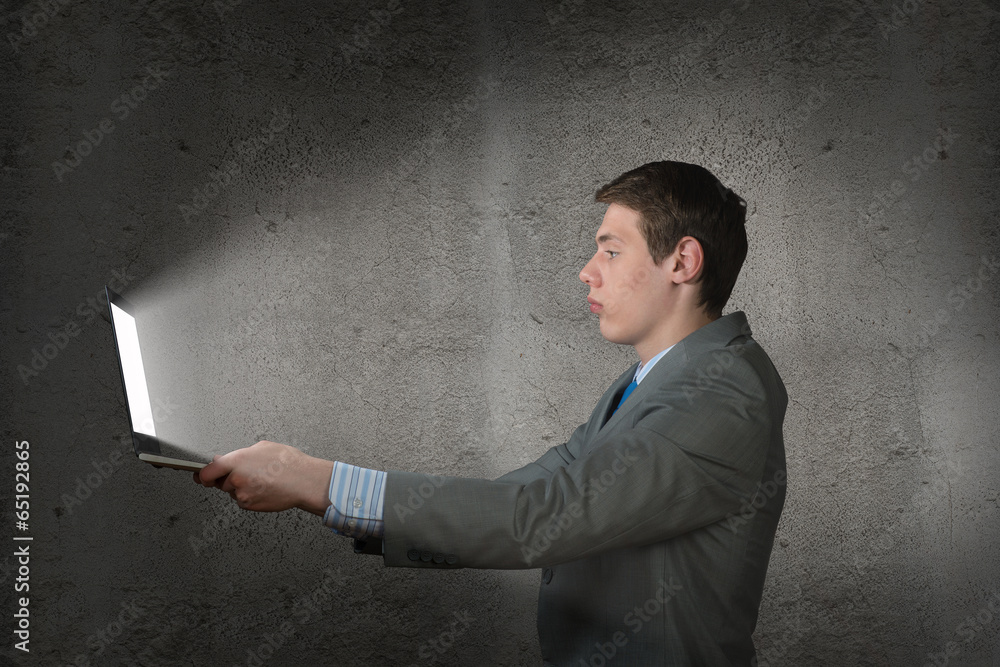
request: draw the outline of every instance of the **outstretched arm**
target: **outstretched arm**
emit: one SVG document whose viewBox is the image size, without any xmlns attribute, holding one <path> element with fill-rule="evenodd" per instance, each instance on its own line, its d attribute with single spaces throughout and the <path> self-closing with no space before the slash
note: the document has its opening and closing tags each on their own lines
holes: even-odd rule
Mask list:
<svg viewBox="0 0 1000 667">
<path fill-rule="evenodd" d="M 264 512 L 276 512 L 296 507 L 322 517 L 331 503 L 328 495 L 333 462 L 310 456 L 293 447 L 269 441 L 261 441 L 252 446 L 215 457 L 204 469 L 194 473 L 194 481 L 207 487 L 215 487 L 229 494 L 242 509 Z"/>
</svg>

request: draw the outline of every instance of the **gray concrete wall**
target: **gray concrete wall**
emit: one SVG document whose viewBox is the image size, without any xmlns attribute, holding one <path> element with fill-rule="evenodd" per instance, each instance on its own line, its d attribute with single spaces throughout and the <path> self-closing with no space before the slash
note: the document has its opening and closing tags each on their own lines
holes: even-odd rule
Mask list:
<svg viewBox="0 0 1000 667">
<path fill-rule="evenodd" d="M 13 649 L 15 558 L 0 557 L 4 654 L 22 664 L 535 664 L 539 658 L 534 627 L 537 572 L 388 570 L 378 558 L 357 556 L 309 514 L 240 514 L 226 496 L 192 485 L 187 473 L 154 470 L 132 458 L 109 325 L 91 307 L 109 281 L 150 314 L 150 356 L 172 369 L 161 386 L 160 423 L 205 453 L 226 451 L 265 438 L 293 444 L 312 454 L 376 467 L 489 477 L 521 465 L 568 436 L 634 354 L 602 340 L 576 275 L 591 252 L 603 208 L 591 203 L 594 190 L 624 170 L 655 159 L 693 160 L 710 168 L 750 202 L 750 254 L 727 311 L 742 309 L 784 378 L 791 399 L 785 425 L 790 483 L 756 634 L 762 665 L 1000 665 L 1000 516 L 998 312 L 998 6 L 986 1 L 588 3 L 253 2 L 43 2 L 36 0 L 3 11 L 2 291 L 3 536 L 30 535 L 30 656 Z M 30 442 L 30 529 L 18 532 L 11 514 L 16 440 Z"/>
</svg>

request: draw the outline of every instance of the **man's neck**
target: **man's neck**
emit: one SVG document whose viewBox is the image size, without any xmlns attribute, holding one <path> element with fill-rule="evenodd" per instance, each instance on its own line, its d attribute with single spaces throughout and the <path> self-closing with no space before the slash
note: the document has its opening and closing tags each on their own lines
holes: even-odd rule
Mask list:
<svg viewBox="0 0 1000 667">
<path fill-rule="evenodd" d="M 718 319 L 710 316 L 700 309 L 689 314 L 685 317 L 679 317 L 671 318 L 655 335 L 634 346 L 643 366 L 661 351 L 676 344 L 698 329 Z"/>
</svg>

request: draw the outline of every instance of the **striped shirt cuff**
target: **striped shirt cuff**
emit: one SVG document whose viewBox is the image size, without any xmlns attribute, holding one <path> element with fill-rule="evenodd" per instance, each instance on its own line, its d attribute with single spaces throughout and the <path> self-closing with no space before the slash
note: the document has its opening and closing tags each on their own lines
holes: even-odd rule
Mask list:
<svg viewBox="0 0 1000 667">
<path fill-rule="evenodd" d="M 383 514 L 386 472 L 368 469 L 339 462 L 334 462 L 329 488 L 329 498 L 331 502 L 323 518 L 323 523 L 335 533 L 362 540 L 372 537 L 381 538 L 383 533 Z"/>
</svg>

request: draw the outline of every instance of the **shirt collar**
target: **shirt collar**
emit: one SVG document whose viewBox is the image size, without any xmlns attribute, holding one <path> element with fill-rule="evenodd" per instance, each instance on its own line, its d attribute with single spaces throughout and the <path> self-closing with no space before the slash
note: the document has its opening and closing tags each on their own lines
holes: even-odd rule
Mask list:
<svg viewBox="0 0 1000 667">
<path fill-rule="evenodd" d="M 640 363 L 640 364 L 636 371 L 633 379 L 638 385 L 646 375 L 653 367 L 673 346 L 672 344 L 671 346 L 658 353 L 650 361 L 645 364 Z"/>
</svg>

